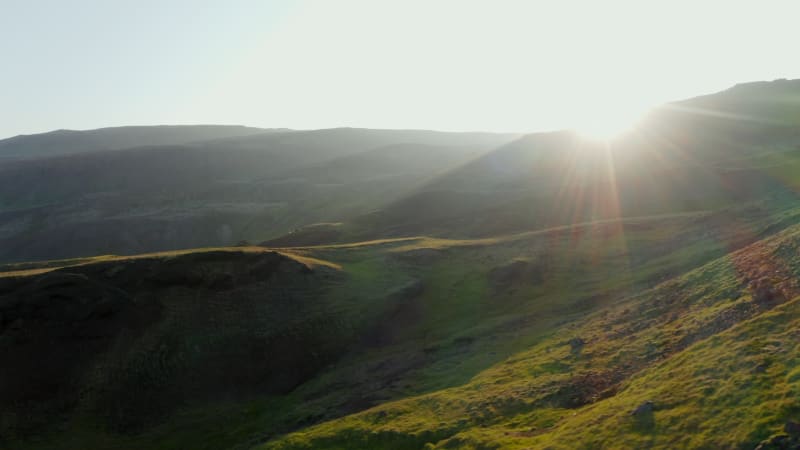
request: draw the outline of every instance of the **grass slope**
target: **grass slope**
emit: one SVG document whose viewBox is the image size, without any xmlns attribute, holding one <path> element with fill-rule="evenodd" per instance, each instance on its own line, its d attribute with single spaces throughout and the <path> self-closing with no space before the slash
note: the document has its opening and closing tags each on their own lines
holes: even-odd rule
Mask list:
<svg viewBox="0 0 800 450">
<path fill-rule="evenodd" d="M 704 331 L 753 317 L 765 307 L 727 312 L 729 298 L 748 301 L 729 257 L 686 275 L 677 276 L 800 221 L 797 209 L 776 214 L 768 207 L 751 204 L 728 210 L 599 222 L 479 239 L 455 240 L 421 237 L 280 250 L 313 270 L 311 278 L 250 278 L 248 260 L 272 254 L 264 248 L 223 249 L 150 255 L 138 258 L 116 257 L 10 266 L 5 269 L 53 272 L 5 278 L 11 285 L 63 273 L 80 273 L 111 289 L 121 289 L 145 305 L 157 300 L 169 314 L 151 321 L 136 346 L 162 348 L 166 367 L 187 367 L 203 380 L 208 370 L 172 357 L 205 335 L 215 343 L 196 356 L 214 367 L 229 338 L 232 370 L 258 373 L 260 357 L 237 357 L 242 328 L 278 335 L 297 325 L 310 344 L 337 343 L 334 348 L 318 347 L 327 364 L 291 390 L 250 390 L 248 395 L 226 393 L 232 384 L 203 385 L 206 393 L 158 410 L 159 421 L 121 429 L 97 415 L 97 393 L 104 384 L 85 381 L 86 399 L 75 409 L 44 415 L 34 440 L 15 430 L 15 418 L 4 415 L 5 448 L 71 449 L 81 447 L 125 449 L 248 448 L 266 441 L 266 448 L 421 448 L 426 444 L 470 448 L 559 445 L 558 430 L 589 407 L 622 395 L 630 379 L 702 340 Z M 142 282 L 177 263 L 159 288 L 145 288 L 117 274 L 115 267 L 129 265 L 142 269 Z M 165 389 L 184 378 L 169 370 L 146 394 L 170 403 L 183 390 Z M 282 347 L 262 349 L 268 360 L 302 353 Z M 138 366 L 136 353 L 115 353 L 112 360 Z M 239 281 L 221 290 L 208 280 L 228 279 L 220 270 Z M 222 333 L 207 334 L 208 319 L 223 320 Z M 292 374 L 291 365 L 271 367 L 273 377 Z M 139 417 L 137 410 L 123 408 L 120 423 Z M 186 287 L 181 272 L 205 274 Z M 168 337 L 176 322 L 184 324 L 177 340 Z M 297 307 L 285 310 L 283 298 L 296 298 Z M 324 323 L 347 325 L 339 328 L 318 328 Z M 7 337 L 10 324 L 5 320 L 0 327 Z M 734 314 L 728 323 L 716 317 Z M 653 396 L 660 409 L 664 399 Z"/>
<path fill-rule="evenodd" d="M 800 257 L 800 227 L 793 227 L 771 238 L 760 241 L 578 320 L 558 326 L 524 351 L 517 352 L 469 379 L 464 385 L 384 404 L 355 415 L 328 422 L 269 442 L 262 449 L 356 448 L 389 449 L 435 448 L 495 449 L 500 448 L 752 448 L 772 435 L 780 435 L 786 421 L 798 419 L 800 413 L 797 330 L 800 308 Z M 634 416 L 631 412 L 647 401 L 653 401 L 654 410 Z"/>
</svg>

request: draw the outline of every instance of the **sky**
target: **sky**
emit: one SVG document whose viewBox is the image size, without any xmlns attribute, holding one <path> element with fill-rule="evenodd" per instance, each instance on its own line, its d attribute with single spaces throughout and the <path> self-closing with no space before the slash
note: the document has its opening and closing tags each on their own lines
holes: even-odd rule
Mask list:
<svg viewBox="0 0 800 450">
<path fill-rule="evenodd" d="M 660 103 L 723 90 L 739 82 L 799 77 L 800 1 L 719 1 L 429 0 L 227 0 L 223 1 L 141 0 L 0 0 L 0 138 L 60 129 L 89 129 L 110 126 L 162 124 L 231 124 L 302 129 L 347 127 L 506 131 L 523 132 L 622 124 Z"/>
</svg>

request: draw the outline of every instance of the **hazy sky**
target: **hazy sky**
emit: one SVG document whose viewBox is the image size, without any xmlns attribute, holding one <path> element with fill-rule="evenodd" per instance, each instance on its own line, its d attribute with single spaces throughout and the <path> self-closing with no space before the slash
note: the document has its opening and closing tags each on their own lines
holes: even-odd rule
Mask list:
<svg viewBox="0 0 800 450">
<path fill-rule="evenodd" d="M 345 126 L 381 128 L 426 128 L 448 130 L 529 131 L 587 125 L 594 121 L 621 120 L 661 102 L 720 90 L 741 81 L 799 77 L 800 1 L 641 1 L 538 1 L 336 0 L 304 1 L 228 0 L 222 1 L 0 0 L 0 137 L 62 128 L 81 129 L 133 124 L 225 123 L 269 127 L 314 128 Z"/>
</svg>

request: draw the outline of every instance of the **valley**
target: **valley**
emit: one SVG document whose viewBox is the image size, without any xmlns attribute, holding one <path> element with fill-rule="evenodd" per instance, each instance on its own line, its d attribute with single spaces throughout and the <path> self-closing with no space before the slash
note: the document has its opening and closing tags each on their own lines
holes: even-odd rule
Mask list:
<svg viewBox="0 0 800 450">
<path fill-rule="evenodd" d="M 800 80 L 742 84 L 719 93 L 662 106 L 643 119 L 636 130 L 610 141 L 589 140 L 569 130 L 525 135 L 353 129 L 303 131 L 236 128 L 232 136 L 163 136 L 143 147 L 49 147 L 54 136 L 0 142 L 0 235 L 0 413 L 0 447 L 11 449 L 475 449 L 715 448 L 782 449 L 800 445 L 798 321 L 800 317 Z M 111 139 L 107 130 L 82 139 Z"/>
</svg>

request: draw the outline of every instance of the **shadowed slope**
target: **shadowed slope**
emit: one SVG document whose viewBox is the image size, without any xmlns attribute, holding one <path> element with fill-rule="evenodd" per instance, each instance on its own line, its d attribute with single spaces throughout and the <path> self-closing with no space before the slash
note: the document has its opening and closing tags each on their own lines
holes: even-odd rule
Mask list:
<svg viewBox="0 0 800 450">
<path fill-rule="evenodd" d="M 418 131 L 338 129 L 331 130 L 271 132 L 236 138 L 219 139 L 190 145 L 143 147 L 113 151 L 101 151 L 24 160 L 0 162 L 0 262 L 77 257 L 108 253 L 130 254 L 184 248 L 233 245 L 243 240 L 257 241 L 283 234 L 301 225 L 323 221 L 333 221 L 362 214 L 400 196 L 439 173 L 511 139 L 512 135 L 477 133 L 445 133 Z"/>
<path fill-rule="evenodd" d="M 258 391 L 260 396 L 284 394 L 316 374 L 346 348 L 351 326 L 330 313 L 320 298 L 341 276 L 331 265 L 257 249 L 242 251 L 209 251 L 130 258 L 108 257 L 40 274 L 0 278 L 0 353 L 7 367 L 0 376 L 0 401 L 3 411 L 2 434 L 5 439 L 39 433 L 59 423 L 88 420 L 123 434 L 135 432 L 168 419 L 175 411 L 186 406 L 245 398 Z"/>
<path fill-rule="evenodd" d="M 136 126 L 105 128 L 94 130 L 79 131 L 75 130 L 59 130 L 46 133 L 18 136 L 0 140 L 0 158 L 5 157 L 23 158 L 42 157 L 105 150 L 115 150 L 132 147 L 183 144 L 214 139 L 251 135 L 269 132 L 273 130 L 239 126 L 209 125 L 175 125 L 171 126 Z"/>
</svg>

